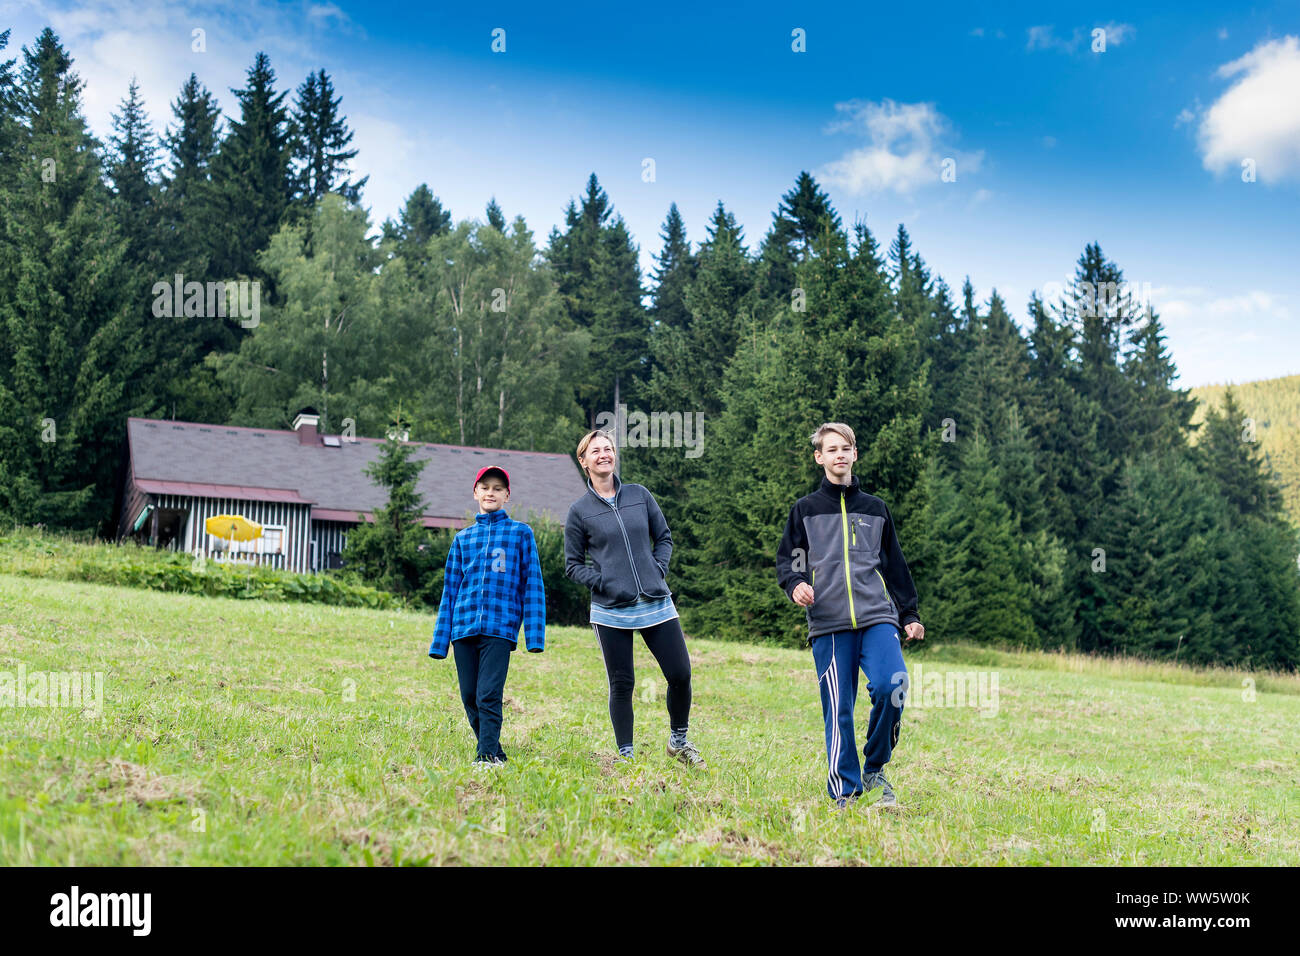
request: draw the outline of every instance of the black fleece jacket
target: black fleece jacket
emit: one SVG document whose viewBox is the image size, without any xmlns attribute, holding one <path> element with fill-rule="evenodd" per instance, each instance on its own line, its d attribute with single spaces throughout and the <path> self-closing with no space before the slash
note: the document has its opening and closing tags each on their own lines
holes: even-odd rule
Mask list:
<svg viewBox="0 0 1300 956">
<path fill-rule="evenodd" d="M 789 597 L 801 581 L 814 588 L 814 603 L 806 609 L 810 641 L 821 634 L 868 627 L 875 623 L 890 622 L 901 628 L 918 619 L 916 590 L 899 544 L 890 512 L 881 499 L 863 491 L 855 475 L 846 487 L 823 478 L 819 489 L 794 503 L 777 553 L 776 566 L 779 584 Z"/>
<path fill-rule="evenodd" d="M 652 494 L 640 484 L 624 484 L 614 475 L 615 504 L 611 505 L 597 494 L 588 480 L 588 493 L 571 505 L 566 519 L 565 534 L 566 576 L 591 589 L 593 604 L 603 607 L 617 607 L 634 604 L 639 597 L 658 599 L 672 595 L 665 581 L 672 550 L 672 539 L 664 516 Z M 585 564 L 589 554 L 594 566 Z"/>
</svg>

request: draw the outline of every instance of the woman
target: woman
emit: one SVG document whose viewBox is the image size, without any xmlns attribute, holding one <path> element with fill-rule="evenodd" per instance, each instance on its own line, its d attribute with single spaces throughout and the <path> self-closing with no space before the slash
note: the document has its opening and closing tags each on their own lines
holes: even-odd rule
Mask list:
<svg viewBox="0 0 1300 956">
<path fill-rule="evenodd" d="M 700 770 L 707 766 L 694 745 L 687 740 L 691 693 L 691 666 L 683 634 L 666 578 L 672 547 L 670 531 L 653 495 L 640 484 L 623 484 L 615 474 L 616 453 L 611 435 L 598 429 L 585 435 L 577 446 L 577 461 L 588 477 L 588 492 L 568 509 L 565 533 L 566 575 L 592 590 L 591 622 L 601 648 L 609 682 L 609 710 L 621 761 L 633 759 L 633 631 L 638 629 L 666 679 L 670 733 L 666 754 Z M 594 566 L 585 563 L 590 553 Z"/>
</svg>

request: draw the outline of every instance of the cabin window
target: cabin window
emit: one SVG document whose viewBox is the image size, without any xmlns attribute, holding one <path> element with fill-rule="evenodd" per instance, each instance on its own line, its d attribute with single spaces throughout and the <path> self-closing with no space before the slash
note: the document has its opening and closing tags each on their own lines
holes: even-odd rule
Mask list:
<svg viewBox="0 0 1300 956">
<path fill-rule="evenodd" d="M 285 530 L 284 526 L 267 525 L 263 527 L 260 552 L 266 554 L 282 554 Z"/>
</svg>

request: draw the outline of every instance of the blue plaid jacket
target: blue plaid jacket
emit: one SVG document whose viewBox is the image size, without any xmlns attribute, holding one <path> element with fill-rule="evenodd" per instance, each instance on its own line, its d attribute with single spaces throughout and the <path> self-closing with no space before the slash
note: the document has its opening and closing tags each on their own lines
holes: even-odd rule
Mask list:
<svg viewBox="0 0 1300 956">
<path fill-rule="evenodd" d="M 544 648 L 545 622 L 545 597 L 540 562 L 532 530 L 527 524 L 511 520 L 504 510 L 476 515 L 475 523 L 455 534 L 445 567 L 444 586 L 428 656 L 438 659 L 446 658 L 451 643 L 465 637 L 482 635 L 503 638 L 516 645 L 521 621 L 525 630 L 527 651 L 540 653 Z"/>
</svg>

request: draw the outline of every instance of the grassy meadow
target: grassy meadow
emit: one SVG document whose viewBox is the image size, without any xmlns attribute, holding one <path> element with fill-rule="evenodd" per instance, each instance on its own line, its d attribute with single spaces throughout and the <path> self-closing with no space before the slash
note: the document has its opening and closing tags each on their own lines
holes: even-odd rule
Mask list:
<svg viewBox="0 0 1300 956">
<path fill-rule="evenodd" d="M 413 613 L 195 596 L 0 574 L 0 672 L 103 672 L 102 710 L 0 705 L 0 863 L 7 865 L 506 864 L 1050 864 L 1054 865 L 1297 864 L 1300 856 L 1300 678 L 951 646 L 906 652 L 912 675 L 975 671 L 998 676 L 997 710 L 909 704 L 889 775 L 900 804 L 889 811 L 863 803 L 836 814 L 825 794 L 825 758 L 815 677 L 809 652 L 691 639 L 695 689 L 691 736 L 711 765 L 703 774 L 666 759 L 663 681 L 643 644 L 637 649 L 637 761 L 615 766 L 603 666 L 590 630 L 555 627 L 541 656 L 518 652 L 511 661 L 503 742 L 511 762 L 489 773 L 472 769 L 473 739 L 458 699 L 454 663 L 426 657 L 432 617 Z M 859 703 L 859 748 L 869 705 L 864 681 Z"/>
</svg>

